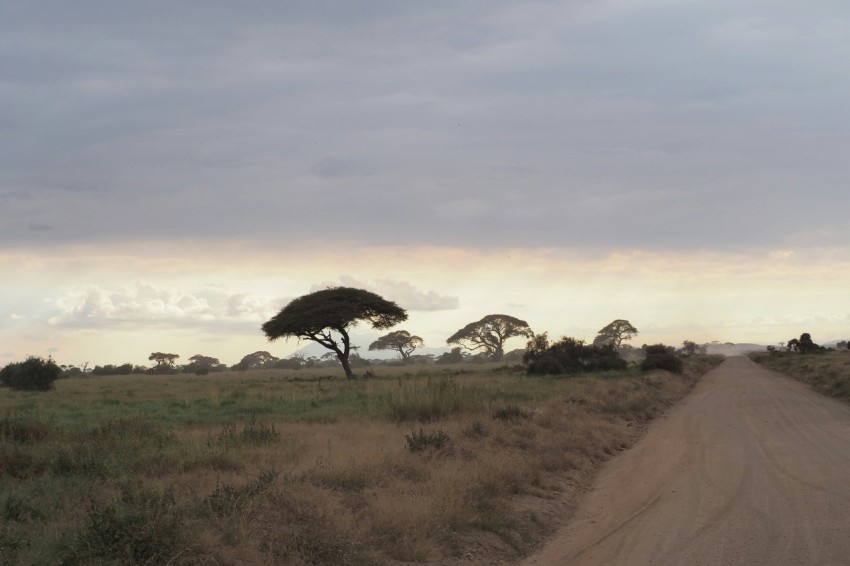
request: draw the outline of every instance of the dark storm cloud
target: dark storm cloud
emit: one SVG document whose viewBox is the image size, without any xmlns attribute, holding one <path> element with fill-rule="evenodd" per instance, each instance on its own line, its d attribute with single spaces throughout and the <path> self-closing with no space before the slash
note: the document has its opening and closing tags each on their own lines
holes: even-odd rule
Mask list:
<svg viewBox="0 0 850 566">
<path fill-rule="evenodd" d="M 524 245 L 689 248 L 788 245 L 816 226 L 836 238 L 847 237 L 845 182 L 849 175 L 850 76 L 844 71 L 850 50 L 850 10 L 840 1 L 827 2 L 601 0 L 597 2 L 431 2 L 419 5 L 393 2 L 204 3 L 6 2 L 0 11 L 0 240 L 8 245 L 157 239 L 258 237 L 297 245 L 317 240 L 404 244 L 486 246 Z"/>
</svg>

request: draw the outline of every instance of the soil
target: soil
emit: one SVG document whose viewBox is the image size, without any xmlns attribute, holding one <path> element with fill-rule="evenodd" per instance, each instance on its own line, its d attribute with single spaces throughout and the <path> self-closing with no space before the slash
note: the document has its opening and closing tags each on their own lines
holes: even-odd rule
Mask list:
<svg viewBox="0 0 850 566">
<path fill-rule="evenodd" d="M 710 565 L 850 564 L 850 406 L 823 397 L 798 382 L 768 370 L 743 357 L 731 357 L 705 376 L 690 396 L 654 425 L 636 446 L 605 464 L 589 492 L 585 494 L 573 519 L 536 553 L 524 561 L 524 565 L 616 565 L 621 564 Z"/>
</svg>

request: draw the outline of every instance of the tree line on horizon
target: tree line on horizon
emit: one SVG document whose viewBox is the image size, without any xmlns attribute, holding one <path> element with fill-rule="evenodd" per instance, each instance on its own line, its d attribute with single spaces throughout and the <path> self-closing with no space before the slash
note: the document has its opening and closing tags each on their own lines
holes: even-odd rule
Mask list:
<svg viewBox="0 0 850 566">
<path fill-rule="evenodd" d="M 530 374 L 565 374 L 588 371 L 619 370 L 627 366 L 626 358 L 641 358 L 644 369 L 656 367 L 673 371 L 681 371 L 681 357 L 705 354 L 707 346 L 686 340 L 679 349 L 662 344 L 644 345 L 639 349 L 624 343 L 638 334 L 638 330 L 627 320 L 617 319 L 602 328 L 591 343 L 567 336 L 552 342 L 546 332 L 535 334 L 526 321 L 504 314 L 490 314 L 471 322 L 448 337 L 446 343 L 455 347 L 439 356 L 413 354 L 424 345 L 424 340 L 406 330 L 395 330 L 381 336 L 369 345 L 369 351 L 389 350 L 398 353 L 397 363 L 454 363 L 484 361 L 522 362 Z M 147 359 L 155 364 L 152 368 L 131 364 L 96 366 L 89 371 L 87 362 L 81 366 L 58 366 L 65 377 L 84 374 L 105 375 L 195 373 L 200 375 L 228 370 L 275 369 L 297 369 L 341 365 L 348 379 L 354 379 L 353 367 L 363 367 L 392 361 L 364 359 L 351 342 L 349 330 L 363 321 L 376 330 L 387 330 L 408 319 L 407 311 L 395 303 L 369 291 L 348 287 L 332 287 L 297 297 L 260 327 L 269 341 L 291 338 L 315 342 L 330 351 L 321 357 L 298 354 L 281 359 L 266 351 L 257 351 L 246 355 L 238 363 L 228 367 L 215 357 L 198 354 L 188 358 L 189 363 L 178 367 L 179 354 L 153 351 Z M 800 338 L 790 340 L 786 346 L 789 351 L 808 352 L 823 348 L 813 343 L 809 334 L 805 332 Z M 527 339 L 527 347 L 505 352 L 505 343 L 516 336 Z"/>
</svg>

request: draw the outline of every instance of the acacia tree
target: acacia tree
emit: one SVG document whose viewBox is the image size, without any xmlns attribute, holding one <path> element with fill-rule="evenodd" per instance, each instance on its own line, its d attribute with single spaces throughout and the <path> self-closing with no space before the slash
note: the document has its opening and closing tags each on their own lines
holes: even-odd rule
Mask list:
<svg viewBox="0 0 850 566">
<path fill-rule="evenodd" d="M 176 359 L 180 357 L 180 356 L 176 354 L 157 352 L 152 352 L 149 357 L 149 361 L 156 361 L 156 368 L 173 368 Z"/>
<path fill-rule="evenodd" d="M 258 351 L 244 356 L 238 363 L 233 366 L 233 369 L 244 371 L 246 370 L 259 368 L 271 365 L 280 360 L 267 351 Z"/>
<path fill-rule="evenodd" d="M 593 346 L 602 346 L 609 345 L 613 346 L 615 350 L 619 351 L 621 343 L 626 340 L 630 340 L 634 336 L 638 334 L 638 331 L 628 320 L 618 319 L 613 321 L 599 331 L 593 342 Z"/>
<path fill-rule="evenodd" d="M 349 359 L 352 348 L 348 331 L 362 321 L 368 322 L 373 328 L 383 330 L 391 327 L 407 319 L 407 312 L 395 303 L 369 291 L 347 287 L 335 287 L 314 292 L 297 298 L 288 304 L 276 315 L 262 325 L 262 330 L 271 341 L 281 337 L 286 338 L 292 337 L 314 341 L 335 353 L 341 364 L 348 379 L 354 378 Z"/>
<path fill-rule="evenodd" d="M 405 330 L 397 330 L 380 337 L 369 346 L 369 351 L 378 350 L 393 350 L 397 351 L 403 360 L 409 360 L 411 353 L 419 347 L 424 346 L 424 341 L 421 337 L 411 334 Z"/>
<path fill-rule="evenodd" d="M 687 357 L 697 355 L 705 354 L 705 348 L 692 341 L 685 340 L 680 350 L 680 354 Z"/>
<path fill-rule="evenodd" d="M 809 353 L 814 352 L 820 349 L 820 347 L 818 344 L 814 343 L 809 333 L 802 333 L 798 341 L 798 348 L 801 353 Z"/>
<path fill-rule="evenodd" d="M 456 332 L 446 340 L 448 344 L 458 344 L 469 350 L 473 351 L 481 349 L 495 360 L 501 360 L 504 354 L 504 344 L 507 339 L 517 336 L 531 338 L 533 333 L 527 322 L 508 315 L 500 314 L 492 314 L 484 317 L 478 321 L 470 323 Z"/>
<path fill-rule="evenodd" d="M 219 371 L 224 368 L 219 359 L 214 357 L 197 354 L 187 359 L 191 362 L 183 367 L 184 372 L 199 372 Z"/>
</svg>

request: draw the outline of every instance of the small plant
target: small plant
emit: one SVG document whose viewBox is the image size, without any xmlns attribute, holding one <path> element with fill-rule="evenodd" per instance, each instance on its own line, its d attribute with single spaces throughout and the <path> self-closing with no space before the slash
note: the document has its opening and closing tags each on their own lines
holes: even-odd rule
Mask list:
<svg viewBox="0 0 850 566">
<path fill-rule="evenodd" d="M 278 474 L 274 471 L 267 471 L 260 475 L 257 480 L 242 486 L 236 486 L 226 483 L 219 483 L 214 490 L 204 501 L 208 509 L 217 516 L 224 516 L 240 512 L 244 509 L 251 500 L 268 491 L 276 480 Z"/>
<path fill-rule="evenodd" d="M 519 407 L 515 405 L 508 405 L 497 409 L 492 413 L 492 418 L 496 420 L 503 420 L 507 421 L 509 420 L 526 419 L 530 417 L 530 415 Z"/>
<path fill-rule="evenodd" d="M 261 422 L 254 415 L 244 426 L 240 432 L 236 432 L 236 427 L 231 423 L 225 425 L 219 433 L 218 437 L 218 441 L 222 443 L 242 443 L 256 446 L 272 444 L 280 441 L 281 435 L 276 429 L 274 425 Z"/>
<path fill-rule="evenodd" d="M 25 362 L 15 362 L 9 364 L 0 370 L 0 385 L 6 386 L 16 390 L 35 391 L 47 391 L 53 388 L 54 381 L 62 375 L 62 370 L 51 358 L 45 359 L 31 355 Z"/>
<path fill-rule="evenodd" d="M 464 429 L 464 434 L 469 437 L 482 437 L 487 435 L 487 431 L 486 426 L 482 420 L 475 418 L 470 424 L 469 428 Z"/>
<path fill-rule="evenodd" d="M 438 450 L 448 445 L 450 441 L 448 434 L 441 430 L 431 433 L 426 433 L 421 427 L 419 432 L 412 431 L 410 435 L 405 435 L 407 442 L 409 451 L 413 453 L 421 452 L 431 448 Z"/>
</svg>

